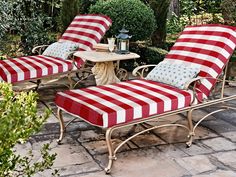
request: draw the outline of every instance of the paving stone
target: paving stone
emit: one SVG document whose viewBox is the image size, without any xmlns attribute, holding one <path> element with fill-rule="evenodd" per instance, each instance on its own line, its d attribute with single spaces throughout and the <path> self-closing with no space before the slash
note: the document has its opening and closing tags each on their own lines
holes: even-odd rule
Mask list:
<svg viewBox="0 0 236 177">
<path fill-rule="evenodd" d="M 91 161 L 89 162 L 83 163 L 78 165 L 76 164 L 77 165 L 67 166 L 63 166 L 62 168 L 58 169 L 59 171 L 60 176 L 69 176 L 67 175 L 77 176 L 81 175 L 81 174 L 93 172 L 93 173 L 97 171 L 101 171 L 102 170 L 101 167 L 97 166 L 99 165 L 93 161 Z M 105 176 L 105 173 L 104 174 Z"/>
<path fill-rule="evenodd" d="M 236 142 L 236 131 L 234 131 L 230 132 L 222 133 L 223 136 L 229 139 L 233 142 Z"/>
<path fill-rule="evenodd" d="M 108 151 L 107 147 L 106 142 L 105 140 L 100 140 L 102 141 L 95 141 L 82 143 L 85 148 L 93 155 L 108 153 Z M 114 147 L 118 147 L 116 146 L 122 141 L 118 139 L 113 139 L 112 142 Z M 122 151 L 130 149 L 128 148 L 130 147 L 126 144 L 123 146 L 122 146 L 118 152 Z"/>
<path fill-rule="evenodd" d="M 236 151 L 231 151 L 227 152 L 221 152 L 214 154 L 211 155 L 215 157 L 219 160 L 217 161 L 219 161 L 228 166 L 230 166 L 234 168 L 235 170 L 236 168 Z"/>
<path fill-rule="evenodd" d="M 161 145 L 156 147 L 162 151 L 160 152 L 164 152 L 162 153 L 166 154 L 166 156 L 173 158 L 175 158 L 184 157 L 188 155 L 183 151 L 181 150 L 183 149 L 179 148 L 180 147 L 172 144 L 167 144 L 169 145 Z"/>
<path fill-rule="evenodd" d="M 96 130 L 90 130 L 86 131 L 81 131 L 81 133 L 78 139 L 79 142 L 85 142 L 99 140 L 103 140 L 105 139 L 105 135 L 103 134 L 99 134 L 94 131 Z"/>
<path fill-rule="evenodd" d="M 236 175 L 236 173 L 232 171 L 217 170 L 213 172 L 207 174 L 195 175 L 192 177 L 235 177 Z"/>
<path fill-rule="evenodd" d="M 187 135 L 188 137 L 188 131 L 185 130 L 185 129 L 178 127 L 167 127 L 169 128 L 163 127 L 165 128 L 160 128 L 153 131 L 153 132 L 163 140 L 168 143 L 175 143 L 184 142 L 188 141 Z"/>
<path fill-rule="evenodd" d="M 220 119 L 215 119 L 217 120 L 203 121 L 202 124 L 203 125 L 209 128 L 210 129 L 211 129 L 220 134 L 223 133 L 232 131 L 236 131 L 236 126 L 234 126 L 229 123 L 225 121 Z"/>
<path fill-rule="evenodd" d="M 131 140 L 134 144 L 140 147 L 145 147 L 159 145 L 166 144 L 165 142 L 153 134 L 149 133 L 145 134 L 142 134 L 137 136 Z"/>
<path fill-rule="evenodd" d="M 137 125 L 134 129 L 134 126 L 132 126 L 124 127 L 113 131 L 115 132 L 112 133 L 112 137 L 114 138 L 118 138 L 123 137 L 125 138 L 131 135 L 133 135 L 133 134 L 141 131 L 145 129 L 141 126 L 139 125 Z"/>
<path fill-rule="evenodd" d="M 195 143 L 194 143 L 190 146 L 192 147 L 187 148 L 185 143 L 178 144 L 174 145 L 179 148 L 184 152 L 189 155 L 193 156 L 194 155 L 199 155 L 208 154 L 214 152 L 212 149 L 203 144 L 199 142 Z"/>
<path fill-rule="evenodd" d="M 236 144 L 231 142 L 228 140 L 224 138 L 220 137 L 216 138 L 210 139 L 205 140 L 202 140 L 202 143 L 213 149 L 214 151 L 218 151 L 231 150 L 236 149 Z"/>
<path fill-rule="evenodd" d="M 188 134 L 189 132 L 185 129 L 181 127 L 166 127 L 162 128 L 154 130 L 155 134 L 159 136 L 160 138 L 169 143 L 178 143 L 187 142 L 188 140 Z M 203 139 L 212 137 L 216 137 L 217 135 L 209 130 L 201 127 L 197 127 L 195 131 L 195 134 L 194 139 Z M 186 122 L 183 123 L 183 121 L 179 123 L 185 125 L 186 125 Z"/>
<path fill-rule="evenodd" d="M 97 172 L 87 173 L 79 175 L 71 175 L 68 177 L 112 177 L 112 175 L 105 174 L 105 172 L 103 171 L 101 172 Z"/>
<path fill-rule="evenodd" d="M 200 109 L 198 110 L 194 110 L 192 114 L 192 119 L 196 122 L 200 120 L 202 118 L 208 114 L 206 111 Z M 215 118 L 215 117 L 211 115 L 211 116 L 208 117 L 204 120 L 214 120 Z"/>
<path fill-rule="evenodd" d="M 115 177 L 136 177 L 134 176 L 141 177 L 143 176 L 148 177 L 152 177 L 156 176 L 165 177 L 181 177 L 181 176 L 189 174 L 186 170 L 179 165 L 172 159 L 170 157 L 166 156 L 166 154 L 159 151 L 158 149 L 154 148 L 147 148 L 149 149 L 143 148 L 145 149 L 134 150 L 126 152 L 122 152 L 117 154 L 117 159 L 114 163 L 112 168 L 111 175 Z M 101 161 L 102 165 L 105 166 L 107 165 L 107 157 L 101 156 L 96 156 L 97 160 Z"/>
<path fill-rule="evenodd" d="M 175 159 L 177 163 L 187 170 L 193 175 L 194 175 L 205 172 L 209 171 L 216 170 L 217 167 L 212 164 L 209 159 L 206 155 L 197 155 L 195 156 L 187 157 Z"/>
</svg>

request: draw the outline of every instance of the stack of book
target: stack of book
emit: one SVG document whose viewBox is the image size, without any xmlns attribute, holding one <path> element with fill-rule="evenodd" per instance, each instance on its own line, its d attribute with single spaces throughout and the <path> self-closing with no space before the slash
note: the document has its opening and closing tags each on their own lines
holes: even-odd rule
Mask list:
<svg viewBox="0 0 236 177">
<path fill-rule="evenodd" d="M 99 43 L 97 44 L 96 44 L 92 47 L 98 52 L 108 52 L 109 51 L 108 48 L 108 44 Z"/>
</svg>

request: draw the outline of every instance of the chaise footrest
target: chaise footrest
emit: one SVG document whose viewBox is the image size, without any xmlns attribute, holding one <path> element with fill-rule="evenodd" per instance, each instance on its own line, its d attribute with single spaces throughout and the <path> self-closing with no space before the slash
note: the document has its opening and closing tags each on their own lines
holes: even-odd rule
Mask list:
<svg viewBox="0 0 236 177">
<path fill-rule="evenodd" d="M 116 84 L 92 87 L 62 92 L 58 92 L 55 100 L 56 104 L 59 108 L 84 120 L 96 126 L 107 128 L 111 127 L 115 125 L 127 123 L 137 119 L 146 118 L 153 115 L 189 106 L 193 99 L 192 91 L 182 90 L 171 86 L 148 80 L 134 80 L 130 81 L 122 82 Z"/>
</svg>

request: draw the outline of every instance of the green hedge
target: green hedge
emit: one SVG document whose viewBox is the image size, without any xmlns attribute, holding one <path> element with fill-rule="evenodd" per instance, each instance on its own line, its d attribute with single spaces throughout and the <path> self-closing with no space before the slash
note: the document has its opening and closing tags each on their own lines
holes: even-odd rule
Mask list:
<svg viewBox="0 0 236 177">
<path fill-rule="evenodd" d="M 152 9 L 143 3 L 139 0 L 112 0 L 110 1 L 98 1 L 94 6 L 93 4 L 90 8 L 90 13 L 96 13 L 103 14 L 109 16 L 112 20 L 113 21 L 112 25 L 110 29 L 107 33 L 107 36 L 113 36 L 117 35 L 123 26 L 125 24 L 125 28 L 129 30 L 129 34 L 133 36 L 131 39 L 132 41 L 143 40 L 149 38 L 155 29 L 156 25 L 154 13 Z"/>
<path fill-rule="evenodd" d="M 132 60 L 122 61 L 120 65 L 123 68 L 129 71 L 131 71 L 136 67 L 139 65 L 152 64 L 157 64 L 163 60 L 165 56 L 165 55 L 169 52 L 165 50 L 160 48 L 147 46 L 146 44 L 134 44 L 136 45 L 131 45 L 130 48 L 131 51 L 136 53 L 140 55 L 140 58 L 139 58 L 134 61 Z"/>
</svg>

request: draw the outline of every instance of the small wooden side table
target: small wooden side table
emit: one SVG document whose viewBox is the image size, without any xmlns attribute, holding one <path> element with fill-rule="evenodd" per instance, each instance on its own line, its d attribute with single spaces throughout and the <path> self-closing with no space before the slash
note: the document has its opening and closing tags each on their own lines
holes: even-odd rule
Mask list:
<svg viewBox="0 0 236 177">
<path fill-rule="evenodd" d="M 114 65 L 113 62 L 116 61 L 132 59 L 138 58 L 140 57 L 139 55 L 135 53 L 123 54 L 119 54 L 111 52 L 107 52 L 87 51 L 79 51 L 74 53 L 75 56 L 78 57 L 82 58 L 83 60 L 87 60 L 95 63 L 95 65 L 92 69 L 92 72 L 95 76 L 96 84 L 99 85 L 103 85 L 120 82 L 115 73 Z"/>
</svg>

